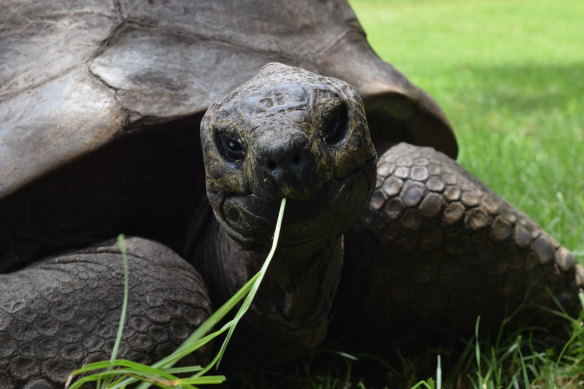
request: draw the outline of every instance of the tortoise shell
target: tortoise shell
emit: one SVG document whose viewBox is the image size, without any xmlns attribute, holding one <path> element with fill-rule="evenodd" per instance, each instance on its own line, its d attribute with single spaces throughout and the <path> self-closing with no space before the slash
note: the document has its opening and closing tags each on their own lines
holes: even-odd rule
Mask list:
<svg viewBox="0 0 584 389">
<path fill-rule="evenodd" d="M 364 100 L 373 142 L 405 142 L 433 147 L 454 158 L 458 148 L 449 121 L 433 99 L 373 52 L 353 11 L 344 0 L 277 2 L 263 0 L 139 1 L 58 1 L 36 3 L 15 0 L 0 17 L 0 50 L 3 54 L 0 67 L 0 271 L 14 270 L 54 250 L 82 244 L 123 231 L 162 241 L 183 255 L 209 216 L 209 207 L 206 199 L 198 127 L 208 105 L 253 75 L 267 62 L 277 61 L 344 80 L 356 88 Z"/>
</svg>

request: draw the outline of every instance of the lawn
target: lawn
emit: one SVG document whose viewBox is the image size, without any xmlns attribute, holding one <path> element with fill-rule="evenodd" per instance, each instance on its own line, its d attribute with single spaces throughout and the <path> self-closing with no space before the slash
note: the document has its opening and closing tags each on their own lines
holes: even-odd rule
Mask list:
<svg viewBox="0 0 584 389">
<path fill-rule="evenodd" d="M 437 100 L 451 121 L 461 146 L 458 161 L 501 195 L 529 215 L 584 261 L 584 2 L 580 0 L 568 1 L 540 0 L 352 0 L 351 4 L 367 33 L 370 44 L 381 57 L 395 66 Z"/>
</svg>

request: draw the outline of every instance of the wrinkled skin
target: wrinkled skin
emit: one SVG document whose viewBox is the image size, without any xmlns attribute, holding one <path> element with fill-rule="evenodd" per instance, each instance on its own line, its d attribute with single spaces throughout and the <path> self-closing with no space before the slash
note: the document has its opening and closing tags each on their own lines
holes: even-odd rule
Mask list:
<svg viewBox="0 0 584 389">
<path fill-rule="evenodd" d="M 236 338 L 240 347 L 261 350 L 264 358 L 317 346 L 324 340 L 331 325 L 354 329 L 382 340 L 410 332 L 457 334 L 473 328 L 477 314 L 491 325 L 522 302 L 527 310 L 538 305 L 551 306 L 554 297 L 572 314 L 579 308 L 577 294 L 584 284 L 584 273 L 568 252 L 531 221 L 445 155 L 433 149 L 406 144 L 378 145 L 378 163 L 359 96 L 347 83 L 279 64 L 268 64 L 255 77 L 210 107 L 202 121 L 201 134 L 208 197 L 215 216 L 211 216 L 191 255 L 184 259 L 161 244 L 137 237 L 128 239 L 131 269 L 129 327 L 121 355 L 150 363 L 182 340 L 208 316 L 212 308 L 227 298 L 259 269 L 268 249 L 280 197 L 288 198 L 281 243 L 263 285 Z M 108 355 L 121 302 L 121 250 L 111 241 L 46 259 L 15 273 L 0 274 L 0 388 L 54 388 L 63 383 L 70 368 Z M 193 356 L 200 361 L 208 359 L 208 349 Z M 20 288 L 25 281 L 33 284 L 33 288 Z M 544 324 L 551 317 L 540 315 Z"/>
<path fill-rule="evenodd" d="M 210 107 L 203 119 L 201 127 L 201 140 L 206 171 L 207 193 L 216 216 L 231 236 L 240 243 L 255 242 L 265 245 L 272 233 L 280 198 L 288 197 L 303 215 L 297 218 L 291 213 L 291 224 L 306 224 L 311 219 L 323 219 L 310 234 L 321 235 L 318 231 L 331 224 L 331 234 L 338 236 L 349 226 L 365 204 L 373 185 L 376 154 L 369 135 L 362 103 L 354 89 L 341 81 L 275 64 L 265 66 L 258 75 Z M 333 227 L 331 223 L 336 218 L 346 221 Z"/>
</svg>

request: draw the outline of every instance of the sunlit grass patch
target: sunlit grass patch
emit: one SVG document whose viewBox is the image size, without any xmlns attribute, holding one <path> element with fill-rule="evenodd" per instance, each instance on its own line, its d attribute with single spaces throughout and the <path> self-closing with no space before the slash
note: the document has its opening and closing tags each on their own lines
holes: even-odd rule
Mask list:
<svg viewBox="0 0 584 389">
<path fill-rule="evenodd" d="M 437 100 L 453 124 L 460 146 L 459 162 L 513 204 L 525 212 L 584 261 L 584 52 L 582 44 L 584 33 L 584 2 L 577 0 L 440 0 L 352 0 L 351 4 L 365 29 L 372 47 L 382 58 L 392 63 Z"/>
</svg>

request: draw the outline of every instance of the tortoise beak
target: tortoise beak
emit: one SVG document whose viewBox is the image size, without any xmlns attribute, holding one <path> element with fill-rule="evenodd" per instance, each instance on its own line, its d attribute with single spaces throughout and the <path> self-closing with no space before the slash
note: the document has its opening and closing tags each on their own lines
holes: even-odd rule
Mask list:
<svg viewBox="0 0 584 389">
<path fill-rule="evenodd" d="M 250 185 L 254 188 L 254 192 L 262 197 L 276 201 L 283 197 L 295 200 L 307 201 L 315 197 L 318 193 L 322 185 L 328 178 L 319 173 L 322 169 L 317 169 L 314 156 L 310 149 L 310 141 L 299 131 L 290 130 L 288 131 L 268 131 L 255 142 L 254 149 L 254 174 L 249 175 Z"/>
</svg>

